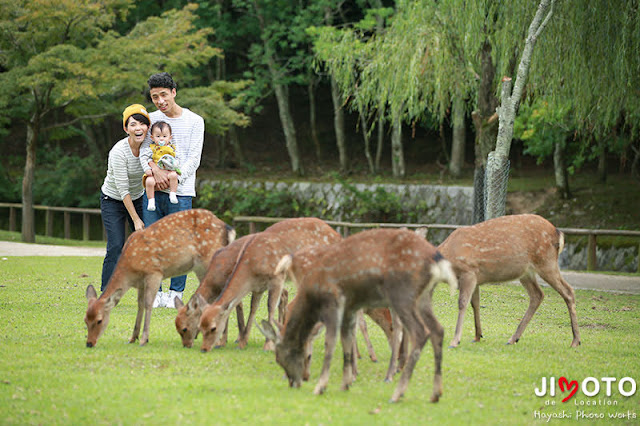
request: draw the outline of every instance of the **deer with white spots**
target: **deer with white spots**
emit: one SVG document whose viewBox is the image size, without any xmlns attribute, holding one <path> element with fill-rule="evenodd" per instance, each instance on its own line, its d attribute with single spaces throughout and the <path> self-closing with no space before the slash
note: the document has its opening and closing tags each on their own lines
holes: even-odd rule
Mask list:
<svg viewBox="0 0 640 426">
<path fill-rule="evenodd" d="M 273 321 L 285 279 L 285 274 L 275 274 L 276 265 L 283 256 L 306 247 L 329 245 L 341 240 L 341 235 L 323 221 L 316 218 L 296 218 L 283 220 L 271 226 L 264 231 L 251 236 L 242 249 L 235 266 L 218 298 L 210 306 L 201 295 L 198 302 L 204 307 L 200 318 L 199 327 L 203 337 L 201 351 L 208 352 L 219 340 L 231 310 L 239 303 L 246 294 L 252 291 L 251 309 L 243 335 L 239 336 L 238 343 L 241 349 L 247 345 L 252 324 L 263 293 L 268 290 L 268 318 Z M 267 339 L 264 345 L 264 350 L 273 350 L 273 342 Z"/>
<path fill-rule="evenodd" d="M 438 282 L 447 282 L 453 290 L 457 288 L 457 281 L 450 264 L 428 241 L 411 231 L 392 229 L 377 229 L 358 233 L 330 246 L 320 246 L 299 251 L 282 259 L 281 264 L 295 280 L 298 291 L 288 310 L 287 320 L 282 329 L 274 328 L 271 322 L 263 321 L 261 331 L 276 342 L 275 359 L 284 369 L 291 387 L 300 387 L 305 367 L 305 347 L 316 324 L 321 321 L 326 327 L 324 361 L 319 380 L 314 390 L 314 394 L 321 394 L 327 389 L 329 370 L 338 332 L 341 336 L 343 352 L 343 374 L 342 389 L 347 390 L 354 380 L 353 369 L 354 327 L 359 309 L 370 307 L 389 307 L 400 319 L 411 346 L 409 358 L 391 400 L 395 403 L 403 396 L 424 346 L 430 337 L 434 349 L 435 369 L 432 402 L 437 402 L 442 393 L 441 361 L 444 330 L 434 315 L 431 305 L 432 291 Z"/>
<path fill-rule="evenodd" d="M 98 299 L 94 286 L 88 285 L 86 292 L 88 303 L 85 320 L 88 330 L 86 347 L 93 347 L 108 325 L 111 310 L 116 306 L 124 294 L 132 287 L 138 290 L 138 309 L 133 332 L 129 342 L 134 343 L 139 337 L 143 313 L 145 313 L 143 333 L 139 345 L 144 345 L 148 342 L 151 313 L 154 299 L 163 279 L 181 275 L 193 270 L 199 279 L 203 278 L 210 260 L 215 252 L 235 239 L 235 231 L 209 211 L 202 209 L 191 209 L 166 216 L 145 229 L 132 233 L 125 245 L 112 276 L 105 290 Z"/>
<path fill-rule="evenodd" d="M 544 294 L 536 279 L 536 273 L 561 295 L 568 308 L 573 335 L 571 346 L 576 348 L 580 343 L 580 336 L 577 322 L 574 290 L 561 276 L 558 265 L 558 257 L 564 246 L 564 234 L 542 216 L 531 214 L 504 216 L 466 227 L 456 229 L 437 249 L 451 262 L 459 282 L 459 313 L 454 336 L 449 347 L 456 347 L 460 344 L 464 317 L 467 306 L 470 301 L 474 311 L 475 325 L 475 341 L 479 341 L 482 337 L 479 312 L 479 285 L 491 282 L 496 283 L 519 279 L 529 295 L 529 306 L 508 344 L 516 344 L 544 298 Z"/>
</svg>

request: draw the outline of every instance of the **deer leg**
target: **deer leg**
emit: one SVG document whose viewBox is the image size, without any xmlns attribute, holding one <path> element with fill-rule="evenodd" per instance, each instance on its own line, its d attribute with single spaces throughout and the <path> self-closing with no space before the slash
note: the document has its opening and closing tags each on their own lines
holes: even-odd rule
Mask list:
<svg viewBox="0 0 640 426">
<path fill-rule="evenodd" d="M 482 335 L 481 325 L 480 320 L 480 305 L 479 286 L 476 287 L 472 295 L 471 301 L 471 305 L 473 309 L 474 313 L 475 333 L 475 337 L 473 341 L 475 342 L 479 342 L 483 336 Z"/>
<path fill-rule="evenodd" d="M 524 315 L 513 336 L 509 340 L 506 344 L 512 344 L 517 343 L 529 322 L 540 305 L 544 297 L 544 294 L 537 282 L 534 271 L 530 269 L 520 278 L 520 281 L 527 292 L 530 299 L 528 308 Z"/>
<path fill-rule="evenodd" d="M 142 318 L 144 313 L 145 307 L 145 293 L 144 289 L 138 289 L 138 293 L 137 298 L 138 309 L 134 326 L 133 332 L 131 338 L 129 339 L 129 343 L 134 343 L 139 337 L 141 326 Z"/>
<path fill-rule="evenodd" d="M 228 329 L 229 319 L 228 316 L 225 322 L 225 327 L 223 332 L 222 335 L 218 341 L 216 345 L 216 347 L 222 347 L 226 346 L 228 338 Z"/>
<path fill-rule="evenodd" d="M 264 292 L 253 292 L 252 295 L 250 312 L 243 334 L 239 336 L 238 340 L 238 344 L 241 349 L 245 348 L 248 342 L 248 337 L 258 309 L 261 298 Z"/>
<path fill-rule="evenodd" d="M 460 344 L 465 313 L 470 300 L 477 284 L 477 279 L 473 273 L 464 273 L 459 278 L 459 286 L 460 290 L 458 303 L 459 305 L 459 313 L 456 325 L 455 334 L 449 346 L 451 348 L 455 348 Z"/>
<path fill-rule="evenodd" d="M 286 314 L 289 297 L 288 291 L 283 285 L 278 306 L 278 320 L 280 324 L 284 324 L 286 321 Z"/>
<path fill-rule="evenodd" d="M 569 312 L 573 336 L 571 347 L 576 347 L 581 344 L 580 334 L 577 322 L 577 318 L 575 297 L 575 293 L 570 284 L 563 279 L 558 269 L 557 260 L 553 263 L 553 267 L 548 270 L 542 269 L 537 272 L 547 283 L 559 293 L 564 300 L 567 306 Z"/>
<path fill-rule="evenodd" d="M 244 316 L 242 300 L 237 304 L 236 309 L 236 315 L 238 330 L 238 334 L 241 335 L 244 333 L 245 327 Z"/>
<path fill-rule="evenodd" d="M 431 333 L 430 337 L 434 352 L 434 360 L 435 364 L 433 394 L 432 392 L 431 402 L 437 402 L 442 394 L 442 373 L 441 369 L 444 334 L 444 329 L 435 316 L 432 310 L 431 295 L 427 295 L 422 298 L 423 300 L 420 309 L 423 322 Z"/>
<path fill-rule="evenodd" d="M 392 381 L 394 376 L 397 371 L 397 364 L 399 349 L 401 343 L 403 328 L 399 317 L 395 311 L 391 311 L 392 321 L 392 327 L 391 350 L 391 355 L 389 365 L 384 381 L 388 383 Z"/>
<path fill-rule="evenodd" d="M 163 276 L 160 274 L 152 274 L 146 276 L 144 279 L 144 290 L 145 296 L 144 300 L 145 304 L 145 310 L 144 325 L 141 339 L 140 340 L 140 345 L 143 346 L 148 344 L 151 315 L 154 299 L 160 287 Z"/>
<path fill-rule="evenodd" d="M 322 369 L 321 372 L 320 377 L 313 393 L 316 395 L 320 395 L 326 390 L 329 378 L 330 366 L 331 361 L 336 344 L 337 333 L 340 326 L 341 320 L 338 307 L 333 307 L 324 317 L 324 323 L 326 328 L 325 337 L 325 351 Z"/>
<path fill-rule="evenodd" d="M 374 349 L 369 337 L 368 332 L 367 326 L 363 311 L 359 309 L 358 314 L 358 323 L 359 327 L 364 339 L 370 358 L 373 362 L 377 362 L 377 357 Z M 356 346 L 357 349 L 357 343 Z"/>
<path fill-rule="evenodd" d="M 279 311 L 278 306 L 280 302 L 283 288 L 284 280 L 284 276 L 280 276 L 272 279 L 269 286 L 268 295 L 268 319 L 271 324 L 275 320 L 275 316 Z M 263 347 L 263 350 L 270 351 L 275 351 L 275 342 L 267 338 Z M 287 295 L 288 298 L 288 292 Z"/>
<path fill-rule="evenodd" d="M 357 312 L 355 316 L 351 313 L 345 313 L 341 326 L 341 339 L 343 350 L 343 380 L 341 390 L 348 390 L 354 379 L 354 371 L 355 355 L 354 351 L 357 316 Z"/>
<path fill-rule="evenodd" d="M 305 344 L 305 357 L 303 375 L 303 380 L 308 381 L 310 377 L 310 368 L 313 349 L 313 341 L 316 339 L 323 327 L 323 323 L 319 322 L 314 326 Z"/>
<path fill-rule="evenodd" d="M 394 307 L 398 312 L 398 314 L 412 343 L 411 348 L 411 352 L 407 362 L 404 368 L 400 379 L 391 399 L 391 402 L 398 402 L 400 398 L 404 395 L 416 364 L 420 357 L 421 351 L 429 337 L 429 331 L 420 318 L 416 308 L 408 310 L 405 308 L 396 309 L 399 307 Z"/>
</svg>

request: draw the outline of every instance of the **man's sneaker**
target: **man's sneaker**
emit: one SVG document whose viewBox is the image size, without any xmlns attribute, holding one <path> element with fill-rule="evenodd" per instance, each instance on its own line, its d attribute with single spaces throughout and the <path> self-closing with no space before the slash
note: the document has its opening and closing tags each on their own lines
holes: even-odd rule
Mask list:
<svg viewBox="0 0 640 426">
<path fill-rule="evenodd" d="M 168 306 L 167 305 L 166 297 L 164 292 L 160 291 L 158 291 L 155 298 L 153 305 L 153 308 L 164 307 Z"/>
<path fill-rule="evenodd" d="M 173 291 L 175 290 L 170 290 L 169 294 L 168 295 L 168 299 L 165 306 L 169 308 L 175 308 L 175 297 L 177 297 L 181 300 L 182 300 L 183 292 Z"/>
</svg>

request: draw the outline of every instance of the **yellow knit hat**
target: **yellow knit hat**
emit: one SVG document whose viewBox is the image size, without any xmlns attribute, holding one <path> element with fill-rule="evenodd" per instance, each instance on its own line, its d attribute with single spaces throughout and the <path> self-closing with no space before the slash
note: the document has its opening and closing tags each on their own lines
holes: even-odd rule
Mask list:
<svg viewBox="0 0 640 426">
<path fill-rule="evenodd" d="M 123 111 L 123 126 L 126 126 L 127 119 L 133 115 L 136 114 L 140 114 L 144 116 L 150 121 L 150 119 L 148 113 L 146 109 L 143 105 L 137 104 L 133 104 L 129 106 Z"/>
</svg>

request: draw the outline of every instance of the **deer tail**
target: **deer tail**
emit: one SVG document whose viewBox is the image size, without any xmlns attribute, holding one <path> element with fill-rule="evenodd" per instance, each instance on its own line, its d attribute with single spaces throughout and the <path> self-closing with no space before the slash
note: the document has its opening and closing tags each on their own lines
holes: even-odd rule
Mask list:
<svg viewBox="0 0 640 426">
<path fill-rule="evenodd" d="M 292 264 L 292 254 L 288 254 L 282 257 L 282 258 L 277 265 L 274 273 L 275 275 L 279 275 L 283 273 L 288 271 Z"/>
<path fill-rule="evenodd" d="M 435 283 L 442 282 L 447 283 L 450 289 L 450 293 L 452 296 L 458 288 L 458 281 L 452 266 L 450 262 L 443 257 L 439 251 L 433 256 L 434 263 L 432 269 L 432 273 L 435 278 Z"/>
</svg>

